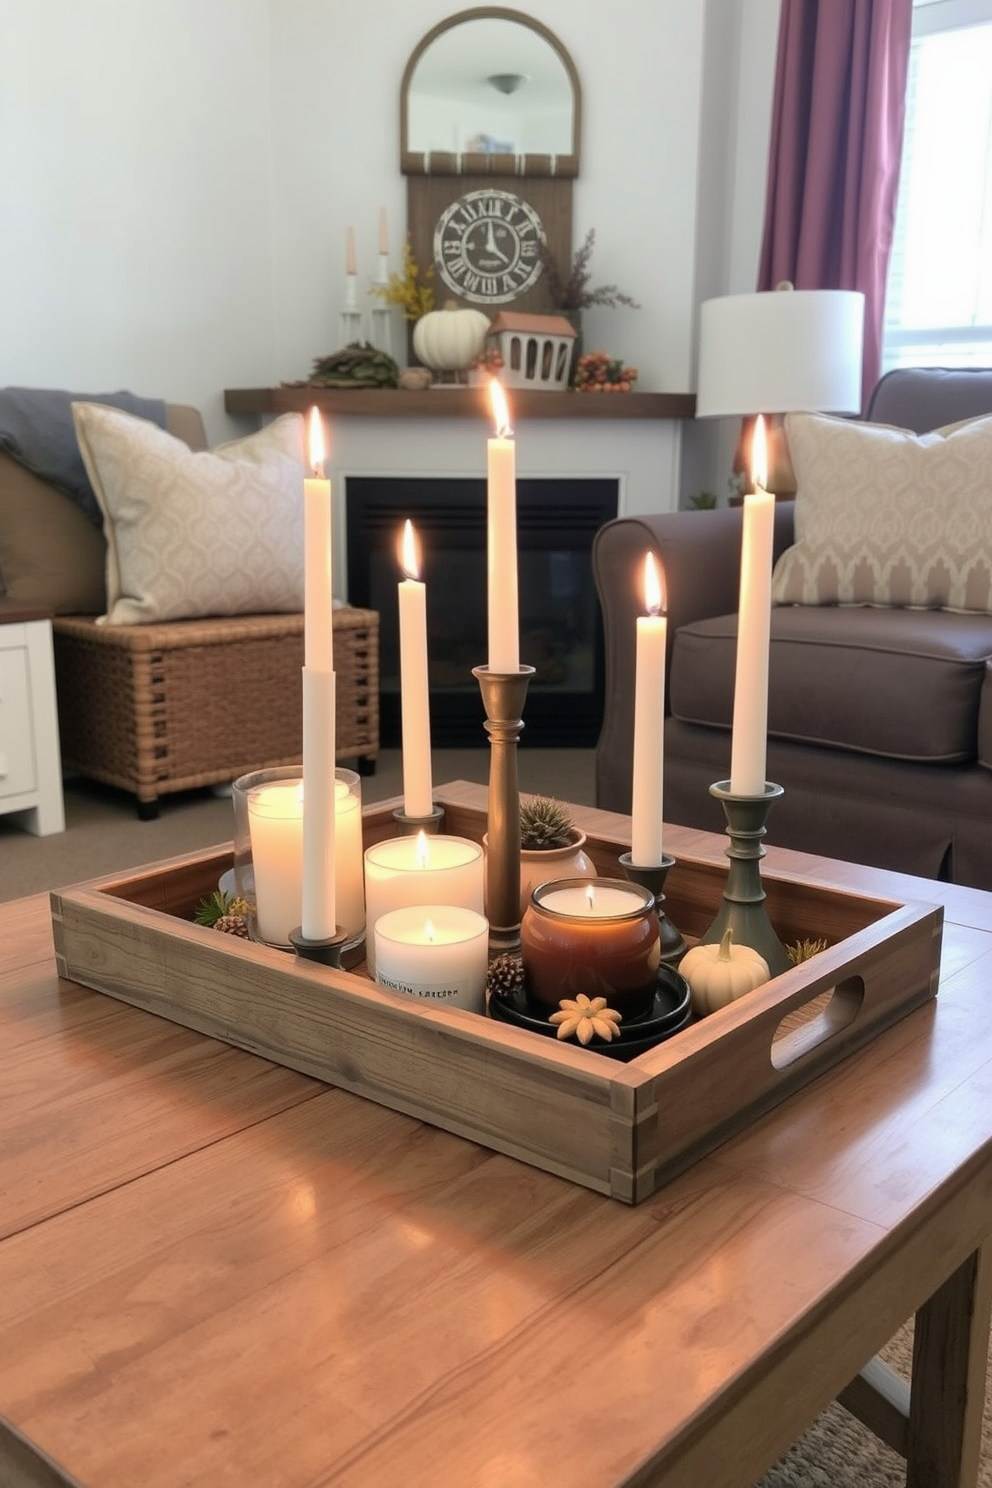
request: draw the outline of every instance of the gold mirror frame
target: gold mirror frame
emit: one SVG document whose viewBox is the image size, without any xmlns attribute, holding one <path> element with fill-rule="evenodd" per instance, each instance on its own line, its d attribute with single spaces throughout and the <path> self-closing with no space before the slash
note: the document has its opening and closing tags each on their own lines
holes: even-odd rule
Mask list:
<svg viewBox="0 0 992 1488">
<path fill-rule="evenodd" d="M 519 11 L 500 7 L 482 6 L 460 12 L 439 23 L 426 34 L 410 56 L 402 78 L 400 100 L 400 170 L 405 175 L 452 174 L 484 174 L 577 177 L 579 169 L 581 130 L 581 88 L 575 67 L 567 51 L 555 35 L 543 24 Z M 519 156 L 496 153 L 412 152 L 409 146 L 409 92 L 418 64 L 429 47 L 448 31 L 469 21 L 496 19 L 515 23 L 535 33 L 550 46 L 565 69 L 572 91 L 572 150 L 562 154 L 528 154 Z"/>
</svg>

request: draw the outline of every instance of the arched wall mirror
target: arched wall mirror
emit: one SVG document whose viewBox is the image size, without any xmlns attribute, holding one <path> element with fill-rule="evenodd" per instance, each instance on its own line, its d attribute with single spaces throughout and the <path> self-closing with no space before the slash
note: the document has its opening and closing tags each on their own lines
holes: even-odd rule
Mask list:
<svg viewBox="0 0 992 1488">
<path fill-rule="evenodd" d="M 577 74 L 567 51 L 547 28 L 519 11 L 495 7 L 480 7 L 451 16 L 426 35 L 411 56 L 404 73 L 401 91 L 401 169 L 405 174 L 483 173 L 572 177 L 578 174 L 581 126 L 581 95 Z"/>
</svg>

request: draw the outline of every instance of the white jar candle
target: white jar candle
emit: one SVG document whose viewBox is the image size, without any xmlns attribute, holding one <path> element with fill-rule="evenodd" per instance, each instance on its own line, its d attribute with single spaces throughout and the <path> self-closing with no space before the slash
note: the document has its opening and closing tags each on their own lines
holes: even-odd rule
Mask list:
<svg viewBox="0 0 992 1488">
<path fill-rule="evenodd" d="M 394 909 L 376 919 L 374 931 L 375 982 L 390 990 L 479 1013 L 484 1012 L 488 953 L 488 923 L 484 916 L 472 909 L 434 904 Z"/>
<path fill-rule="evenodd" d="M 484 881 L 482 846 L 463 837 L 420 834 L 390 838 L 367 849 L 364 856 L 365 865 L 366 918 L 369 931 L 367 938 L 367 962 L 371 973 L 375 971 L 374 930 L 379 917 L 395 909 L 429 904 L 455 906 L 483 913 Z"/>
</svg>

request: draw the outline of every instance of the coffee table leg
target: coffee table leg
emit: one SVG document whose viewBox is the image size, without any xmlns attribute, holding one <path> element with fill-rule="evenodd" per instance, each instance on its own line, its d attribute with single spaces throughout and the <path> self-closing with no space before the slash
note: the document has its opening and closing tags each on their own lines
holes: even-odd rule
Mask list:
<svg viewBox="0 0 992 1488">
<path fill-rule="evenodd" d="M 907 1445 L 907 1488 L 976 1488 L 992 1304 L 992 1241 L 972 1254 L 916 1314 L 910 1415 Z"/>
</svg>

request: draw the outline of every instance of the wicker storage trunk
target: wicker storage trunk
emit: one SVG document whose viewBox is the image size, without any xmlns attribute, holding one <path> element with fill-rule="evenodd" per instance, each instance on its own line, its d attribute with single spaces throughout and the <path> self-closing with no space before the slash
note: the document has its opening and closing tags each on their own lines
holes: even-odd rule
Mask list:
<svg viewBox="0 0 992 1488">
<path fill-rule="evenodd" d="M 53 625 L 61 748 L 64 768 L 136 794 L 140 816 L 155 816 L 160 795 L 229 781 L 249 769 L 299 761 L 302 755 L 302 713 L 303 615 L 245 616 L 130 626 L 100 626 L 91 618 L 56 616 Z M 378 615 L 375 611 L 347 608 L 334 612 L 334 659 L 337 683 L 337 760 L 357 759 L 360 769 L 375 762 L 379 747 Z"/>
</svg>

